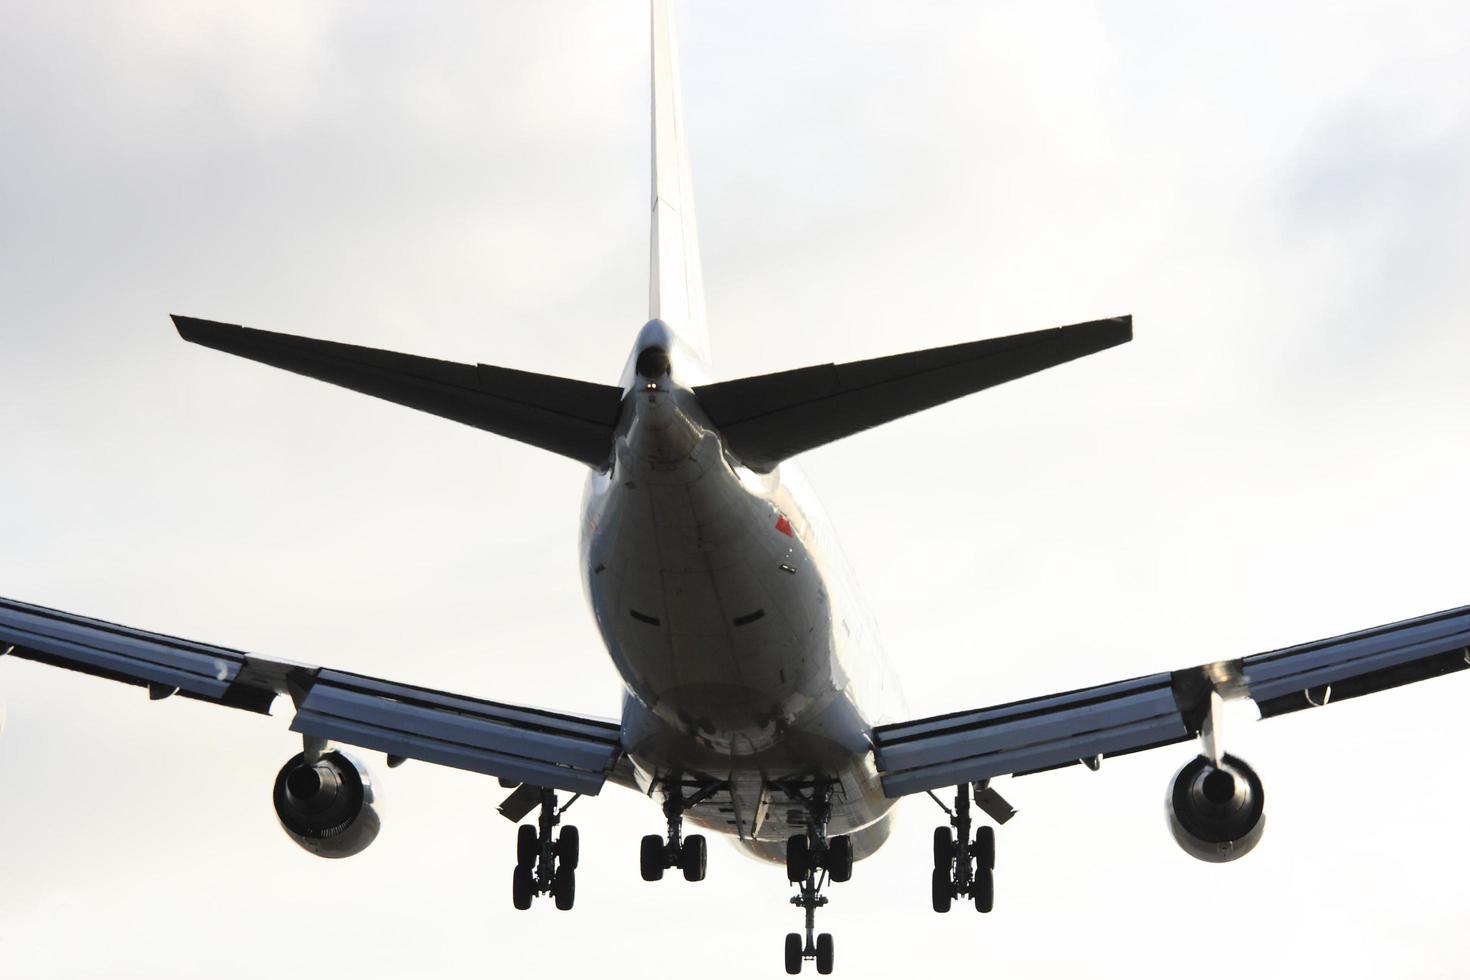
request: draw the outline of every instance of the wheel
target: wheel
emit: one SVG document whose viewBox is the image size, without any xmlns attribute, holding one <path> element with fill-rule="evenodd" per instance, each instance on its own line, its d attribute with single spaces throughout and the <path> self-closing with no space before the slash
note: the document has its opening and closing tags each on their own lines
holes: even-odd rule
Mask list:
<svg viewBox="0 0 1470 980">
<path fill-rule="evenodd" d="M 932 874 L 932 906 L 934 911 L 938 913 L 946 913 L 950 911 L 953 896 L 951 880 L 947 870 L 935 869 Z"/>
<path fill-rule="evenodd" d="M 993 870 L 995 863 L 995 832 L 993 827 L 983 826 L 977 830 L 972 852 L 975 856 L 978 867 Z"/>
<path fill-rule="evenodd" d="M 662 879 L 665 867 L 664 841 L 659 835 L 647 835 L 642 839 L 640 854 L 640 865 L 642 878 L 646 881 L 657 881 Z"/>
<path fill-rule="evenodd" d="M 851 841 L 849 835 L 839 835 L 832 838 L 829 842 L 827 861 L 827 866 L 832 882 L 845 882 L 851 879 L 853 864 L 853 855 Z"/>
<path fill-rule="evenodd" d="M 935 827 L 933 838 L 934 868 L 948 870 L 954 855 L 953 844 L 953 836 L 950 827 Z"/>
<path fill-rule="evenodd" d="M 564 911 L 569 910 L 573 907 L 575 899 L 575 871 L 570 868 L 561 868 L 555 875 L 552 888 L 556 909 Z"/>
<path fill-rule="evenodd" d="M 518 864 L 514 870 L 513 879 L 513 905 L 518 910 L 526 910 L 530 908 L 533 896 L 533 875 L 530 866 Z"/>
<path fill-rule="evenodd" d="M 816 948 L 816 966 L 819 974 L 831 974 L 833 970 L 834 954 L 834 944 L 831 934 L 823 933 L 817 937 Z"/>
<path fill-rule="evenodd" d="M 801 972 L 803 957 L 803 939 L 798 933 L 788 933 L 785 939 L 784 952 L 785 969 L 788 975 L 796 975 Z"/>
<path fill-rule="evenodd" d="M 559 834 L 556 845 L 556 852 L 561 868 L 570 871 L 574 870 L 578 867 L 579 859 L 579 830 L 574 826 L 568 825 Z"/>
<path fill-rule="evenodd" d="M 810 867 L 810 844 L 805 834 L 791 836 L 788 840 L 786 855 L 786 864 L 789 883 L 801 883 L 806 877 Z"/>
<path fill-rule="evenodd" d="M 981 913 L 988 913 L 992 911 L 994 904 L 994 890 L 993 871 L 987 868 L 981 867 L 977 871 L 975 880 L 972 886 L 973 897 L 976 910 Z"/>
<path fill-rule="evenodd" d="M 517 864 L 521 866 L 533 867 L 539 855 L 539 840 L 536 828 L 528 825 L 522 825 L 518 828 L 517 841 Z"/>
<path fill-rule="evenodd" d="M 706 872 L 707 854 L 707 848 L 705 838 L 701 835 L 692 835 L 684 839 L 681 850 L 680 865 L 686 881 L 695 882 L 704 880 Z"/>
</svg>

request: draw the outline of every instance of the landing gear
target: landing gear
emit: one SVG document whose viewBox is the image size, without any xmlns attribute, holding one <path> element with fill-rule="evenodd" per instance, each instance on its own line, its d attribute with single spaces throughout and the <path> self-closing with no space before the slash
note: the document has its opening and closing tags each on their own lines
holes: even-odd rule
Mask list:
<svg viewBox="0 0 1470 980">
<path fill-rule="evenodd" d="M 933 910 L 938 913 L 948 913 L 955 898 L 968 897 L 972 899 L 977 911 L 987 913 L 993 910 L 994 896 L 993 872 L 995 856 L 995 830 L 990 826 L 979 827 L 971 840 L 970 788 L 967 783 L 957 787 L 954 811 L 945 808 L 950 815 L 950 827 L 935 828 L 933 846 L 934 868 L 931 881 L 931 898 Z"/>
<path fill-rule="evenodd" d="M 579 796 L 575 796 L 558 810 L 555 790 L 540 789 L 540 811 L 537 826 L 521 825 L 517 834 L 517 862 L 514 870 L 512 893 L 514 907 L 519 910 L 528 910 L 537 895 L 551 895 L 557 908 L 564 911 L 572 909 L 575 899 L 575 873 L 579 860 L 579 833 L 575 826 L 567 825 L 556 835 L 555 829 L 562 815 Z"/>
<path fill-rule="evenodd" d="M 818 972 L 824 975 L 832 973 L 834 946 L 832 935 L 828 933 L 815 934 L 815 910 L 828 904 L 828 898 L 820 894 L 820 889 L 826 882 L 828 876 L 824 874 L 819 878 L 813 871 L 802 884 L 798 894 L 790 899 L 791 904 L 803 909 L 805 916 L 805 941 L 800 933 L 788 933 L 785 940 L 785 967 L 788 974 L 795 975 L 800 973 L 803 961 L 807 959 L 815 959 Z"/>
<path fill-rule="evenodd" d="M 801 795 L 799 791 L 787 788 L 787 792 L 806 805 L 808 812 L 808 833 L 795 835 L 788 839 L 786 858 L 788 880 L 794 884 L 800 883 L 817 871 L 825 871 L 833 882 L 847 882 L 852 876 L 853 854 L 850 836 L 845 835 L 827 836 L 827 825 L 831 814 L 830 786 L 819 786 L 808 796 Z"/>
<path fill-rule="evenodd" d="M 851 878 L 853 862 L 851 839 L 846 835 L 826 836 L 831 813 L 831 784 L 812 785 L 809 794 L 803 794 L 801 787 L 785 786 L 786 793 L 807 806 L 808 831 L 788 838 L 786 857 L 788 881 L 799 886 L 798 893 L 789 901 L 804 911 L 806 935 L 791 933 L 786 936 L 784 949 L 786 973 L 794 975 L 799 973 L 805 960 L 814 960 L 819 974 L 830 974 L 833 968 L 835 943 L 829 933 L 815 934 L 815 912 L 830 901 L 820 893 L 828 881 L 845 882 Z"/>
<path fill-rule="evenodd" d="M 707 846 L 704 836 L 696 834 L 682 837 L 682 820 L 684 812 L 727 787 L 724 782 L 704 782 L 693 784 L 695 791 L 688 796 L 684 795 L 685 784 L 681 782 L 668 784 L 663 808 L 667 823 L 667 839 L 655 834 L 642 838 L 640 849 L 640 873 L 644 881 L 657 881 L 662 879 L 666 870 L 674 868 L 680 869 L 686 881 L 695 882 L 705 880 L 707 864 Z"/>
</svg>

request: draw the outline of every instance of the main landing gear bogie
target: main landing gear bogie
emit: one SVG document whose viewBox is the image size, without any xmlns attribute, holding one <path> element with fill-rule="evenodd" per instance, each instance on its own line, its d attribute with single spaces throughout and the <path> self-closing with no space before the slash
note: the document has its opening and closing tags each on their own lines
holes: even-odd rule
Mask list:
<svg viewBox="0 0 1470 980">
<path fill-rule="evenodd" d="M 838 835 L 826 840 L 824 845 L 815 844 L 807 834 L 789 837 L 786 853 L 786 866 L 789 883 L 802 883 L 810 873 L 825 871 L 832 881 L 839 883 L 849 881 L 852 875 L 853 854 L 850 836 Z"/>
<path fill-rule="evenodd" d="M 682 834 L 683 813 L 727 787 L 727 783 L 706 781 L 692 784 L 695 792 L 684 796 L 685 782 L 672 782 L 667 785 L 664 806 L 667 828 L 667 838 L 652 833 L 642 838 L 640 849 L 640 873 L 644 881 L 657 881 L 662 879 L 666 870 L 678 868 L 687 882 L 696 882 L 705 880 L 707 865 L 707 844 L 703 835 L 693 834 L 686 837 Z"/>
<path fill-rule="evenodd" d="M 518 910 L 527 910 L 538 895 L 551 895 L 557 910 L 568 911 L 575 905 L 576 873 L 580 855 L 579 831 L 575 826 L 566 825 L 558 835 L 555 830 L 562 814 L 577 797 L 558 810 L 555 791 L 543 788 L 537 826 L 522 825 L 517 830 L 516 863 L 513 873 L 512 890 L 513 906 Z"/>
<path fill-rule="evenodd" d="M 707 845 L 703 835 L 690 835 L 683 838 L 677 849 L 677 857 L 670 861 L 670 846 L 660 835 L 652 834 L 642 838 L 640 853 L 640 872 L 644 881 L 657 881 L 662 879 L 666 870 L 677 868 L 681 871 L 686 881 L 695 882 L 704 880 L 707 866 Z"/>
<path fill-rule="evenodd" d="M 956 898 L 970 898 L 978 912 L 990 913 L 994 905 L 995 832 L 991 826 L 978 827 L 971 839 L 970 788 L 967 784 L 957 787 L 955 809 L 950 812 L 950 827 L 937 827 L 934 832 L 933 845 L 934 866 L 931 878 L 931 905 L 936 913 L 948 913 Z"/>
</svg>

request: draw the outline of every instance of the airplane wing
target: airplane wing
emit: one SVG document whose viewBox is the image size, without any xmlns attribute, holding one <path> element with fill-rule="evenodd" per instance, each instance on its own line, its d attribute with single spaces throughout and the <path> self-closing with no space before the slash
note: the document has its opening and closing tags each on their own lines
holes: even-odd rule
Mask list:
<svg viewBox="0 0 1470 980">
<path fill-rule="evenodd" d="M 464 769 L 531 786 L 596 795 L 609 777 L 623 783 L 618 764 L 623 756 L 617 722 L 492 702 L 345 672 L 259 657 L 235 650 L 161 635 L 0 598 L 0 653 L 145 687 L 154 699 L 178 695 L 254 712 L 268 713 L 277 695 L 288 695 L 297 707 L 291 731 L 390 755 Z"/>
<path fill-rule="evenodd" d="M 874 734 L 876 762 L 886 795 L 894 797 L 985 780 L 1000 775 L 1022 775 L 1186 741 L 1199 735 L 1210 712 L 1212 694 L 1227 700 L 1246 697 L 1255 701 L 1264 718 L 1320 706 L 1470 667 L 1470 605 L 1413 619 L 1265 653 L 996 706 L 878 727 Z"/>
</svg>

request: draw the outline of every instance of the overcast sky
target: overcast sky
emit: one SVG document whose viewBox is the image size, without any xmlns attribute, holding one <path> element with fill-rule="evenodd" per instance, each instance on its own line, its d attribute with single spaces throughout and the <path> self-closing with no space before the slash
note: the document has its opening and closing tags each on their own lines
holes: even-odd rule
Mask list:
<svg viewBox="0 0 1470 980">
<path fill-rule="evenodd" d="M 818 450 L 801 461 L 834 517 L 918 717 L 1255 652 L 1469 602 L 1470 276 L 1470 8 L 1461 3 L 696 2 L 680 3 L 685 93 L 717 375 L 732 377 L 1134 313 L 1135 343 Z M 574 546 L 583 469 L 564 458 L 179 342 L 168 312 L 613 383 L 647 310 L 647 12 L 641 0 L 403 3 L 0 3 L 0 594 L 189 637 L 509 701 L 615 716 L 619 684 L 582 602 Z M 0 664 L 9 722 L 0 750 L 0 970 L 14 977 L 482 976 L 543 968 L 567 977 L 684 968 L 712 978 L 778 974 L 782 934 L 800 925 L 781 871 L 712 840 L 706 883 L 638 880 L 637 838 L 663 827 L 655 805 L 614 787 L 573 809 L 584 851 L 575 911 L 510 909 L 513 828 L 493 811 L 503 791 L 485 777 L 413 763 L 381 775 L 390 807 L 381 840 L 356 860 L 324 863 L 293 846 L 275 825 L 268 786 L 299 742 L 286 723 L 142 692 L 27 663 Z M 1268 788 L 1270 824 L 1259 850 L 1229 867 L 1200 865 L 1173 846 L 1161 815 L 1165 788 L 1188 746 L 1003 783 L 1022 814 L 1000 832 L 996 913 L 928 911 L 929 835 L 943 815 L 924 798 L 902 804 L 893 840 L 821 911 L 843 976 L 1080 972 L 1096 977 L 1269 974 L 1464 976 L 1465 674 L 1234 731 Z"/>
</svg>

